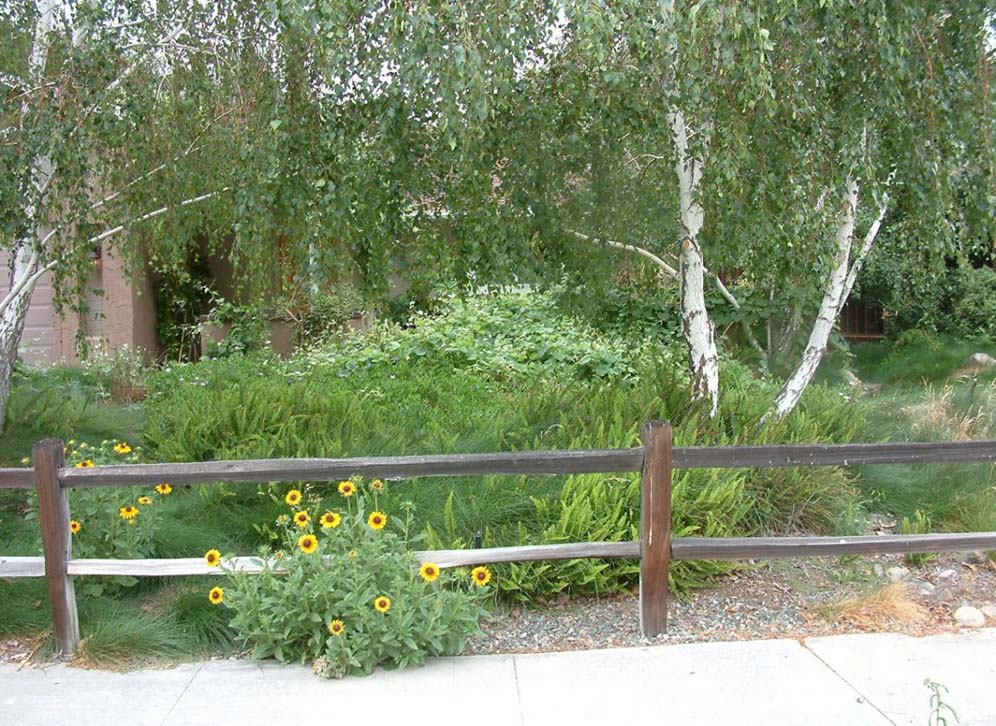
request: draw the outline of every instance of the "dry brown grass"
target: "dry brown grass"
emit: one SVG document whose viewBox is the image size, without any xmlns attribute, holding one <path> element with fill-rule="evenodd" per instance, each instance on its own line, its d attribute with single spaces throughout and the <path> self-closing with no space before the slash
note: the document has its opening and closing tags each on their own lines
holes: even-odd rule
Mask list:
<svg viewBox="0 0 996 726">
<path fill-rule="evenodd" d="M 828 619 L 841 624 L 845 624 L 860 630 L 876 630 L 899 627 L 906 628 L 922 624 L 928 619 L 928 611 L 910 597 L 907 587 L 904 583 L 895 583 L 861 596 L 839 600 L 823 605 L 819 610 L 822 615 Z"/>
<path fill-rule="evenodd" d="M 901 409 L 902 413 L 910 418 L 912 425 L 912 432 L 916 435 L 936 436 L 939 432 L 945 440 L 957 441 L 984 438 L 990 433 L 993 421 L 992 408 L 996 389 L 993 385 L 981 387 L 977 394 L 977 399 L 968 411 L 959 410 L 953 403 L 954 388 L 950 385 L 944 385 L 939 392 L 932 385 L 926 388 L 924 399 Z"/>
</svg>

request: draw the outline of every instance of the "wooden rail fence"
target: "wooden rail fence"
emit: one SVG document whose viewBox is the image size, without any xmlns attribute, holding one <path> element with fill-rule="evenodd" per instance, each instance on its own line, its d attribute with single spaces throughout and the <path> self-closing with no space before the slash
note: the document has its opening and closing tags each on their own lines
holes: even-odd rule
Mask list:
<svg viewBox="0 0 996 726">
<path fill-rule="evenodd" d="M 115 560 L 72 558 L 68 487 L 119 487 L 166 482 L 177 484 L 230 482 L 243 483 L 338 480 L 352 476 L 411 478 L 462 475 L 518 475 L 641 472 L 641 527 L 639 540 L 417 552 L 417 559 L 445 567 L 520 561 L 590 558 L 640 558 L 640 610 L 642 634 L 650 638 L 665 631 L 667 623 L 668 571 L 670 560 L 732 560 L 841 555 L 996 550 L 996 532 L 838 537 L 671 538 L 671 481 L 675 468 L 722 468 L 934 463 L 947 462 L 996 462 L 996 440 L 958 442 L 825 445 L 777 445 L 730 447 L 673 447 L 671 424 L 652 420 L 642 426 L 642 447 L 613 450 L 585 450 L 333 459 L 279 459 L 65 468 L 63 441 L 47 439 L 33 446 L 33 469 L 0 469 L 0 488 L 36 489 L 44 557 L 0 557 L 0 577 L 46 577 L 53 616 L 53 630 L 59 654 L 70 655 L 80 640 L 73 577 L 103 575 L 162 576 L 224 574 L 207 566 L 203 558 Z M 261 571 L 265 565 L 258 557 L 238 557 L 225 561 L 231 568 L 250 573 Z"/>
</svg>

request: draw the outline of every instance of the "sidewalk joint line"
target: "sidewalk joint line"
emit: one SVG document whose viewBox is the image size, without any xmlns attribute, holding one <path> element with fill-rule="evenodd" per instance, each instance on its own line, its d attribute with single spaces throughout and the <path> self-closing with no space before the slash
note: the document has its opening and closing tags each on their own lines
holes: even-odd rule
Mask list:
<svg viewBox="0 0 996 726">
<path fill-rule="evenodd" d="M 204 663 L 200 662 L 189 680 L 175 700 L 160 723 L 160 726 L 163 726 L 169 718 L 176 706 L 185 694 L 196 677 L 200 672 L 203 667 Z"/>
<path fill-rule="evenodd" d="M 525 723 L 523 706 L 517 670 L 517 656 L 512 654 L 512 659 L 513 673 L 516 690 L 520 720 L 520 724 L 524 725 Z"/>
<path fill-rule="evenodd" d="M 889 717 L 885 712 L 874 703 L 852 683 L 808 646 L 807 640 L 803 638 L 798 640 L 801 647 L 815 658 L 857 694 L 863 701 L 869 705 L 876 711 L 890 724 L 897 726 L 896 722 Z"/>
</svg>

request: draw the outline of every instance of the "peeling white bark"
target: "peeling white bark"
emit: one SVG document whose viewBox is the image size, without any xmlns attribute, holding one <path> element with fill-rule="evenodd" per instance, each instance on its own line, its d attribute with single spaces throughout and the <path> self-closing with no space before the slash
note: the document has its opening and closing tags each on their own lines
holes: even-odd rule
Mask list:
<svg viewBox="0 0 996 726">
<path fill-rule="evenodd" d="M 806 348 L 799 364 L 782 388 L 771 409 L 762 420 L 762 424 L 770 418 L 781 419 L 795 408 L 801 398 L 803 392 L 811 381 L 826 351 L 829 336 L 836 322 L 845 297 L 844 293 L 849 277 L 848 273 L 858 199 L 858 182 L 853 179 L 848 179 L 838 222 L 836 236 L 837 249 L 831 274 Z M 879 227 L 873 225 L 876 234 Z M 874 233 L 871 238 L 873 243 Z"/>
<path fill-rule="evenodd" d="M 704 223 L 704 210 L 697 198 L 700 188 L 702 169 L 701 161 L 690 156 L 688 148 L 688 131 L 682 111 L 676 108 L 669 115 L 669 123 L 677 154 L 676 169 L 679 183 L 681 223 L 685 233 L 680 252 L 680 270 L 682 329 L 688 348 L 693 400 L 705 399 L 710 401 L 710 416 L 714 416 L 718 410 L 719 384 L 718 354 L 715 341 L 715 330 L 705 305 L 704 282 L 705 268 L 697 239 Z"/>
<path fill-rule="evenodd" d="M 34 192 L 24 205 L 24 230 L 12 246 L 8 292 L 0 304 L 0 415 L 0 432 L 3 429 L 11 379 L 32 293 L 39 278 L 38 269 L 41 255 L 40 242 L 39 210 L 51 182 L 54 167 L 50 158 L 42 156 L 35 159 L 30 172 Z M 52 32 L 55 28 L 56 14 L 60 5 L 59 0 L 38 0 L 36 6 L 38 15 L 35 26 L 32 46 L 28 60 L 29 82 L 35 87 L 43 81 Z M 26 100 L 22 106 L 22 117 L 27 109 Z"/>
</svg>

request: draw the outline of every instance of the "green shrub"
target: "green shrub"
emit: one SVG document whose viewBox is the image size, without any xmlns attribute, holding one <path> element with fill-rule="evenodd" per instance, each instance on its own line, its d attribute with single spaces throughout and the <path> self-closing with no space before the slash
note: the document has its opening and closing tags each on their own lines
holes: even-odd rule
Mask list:
<svg viewBox="0 0 996 726">
<path fill-rule="evenodd" d="M 441 573 L 438 567 L 428 563 L 420 567 L 409 547 L 420 539 L 409 536 L 410 516 L 400 518 L 393 512 L 378 511 L 378 481 L 367 483 L 354 479 L 339 485 L 345 501 L 306 500 L 295 489 L 287 493 L 287 501 L 293 507 L 291 516 L 284 515 L 278 523 L 283 529 L 283 548 L 272 561 L 266 549 L 259 554 L 265 565 L 262 574 L 250 575 L 229 571 L 227 588 L 215 588 L 208 598 L 219 605 L 222 601 L 235 612 L 232 624 L 241 637 L 252 644 L 254 658 L 272 656 L 281 661 L 314 661 L 316 673 L 328 677 L 371 673 L 376 666 L 403 667 L 422 663 L 426 657 L 461 653 L 466 639 L 479 631 L 477 623 L 483 612 L 479 600 L 490 574 L 485 567 L 474 569 L 482 578 L 474 582 L 461 571 Z M 342 488 L 344 484 L 355 487 L 355 496 Z"/>
<path fill-rule="evenodd" d="M 996 340 L 996 270 L 986 267 L 974 269 L 967 269 L 962 273 L 960 281 L 960 293 L 954 303 L 951 315 L 951 327 L 954 332 L 968 337 L 985 337 L 991 340 Z"/>
</svg>

